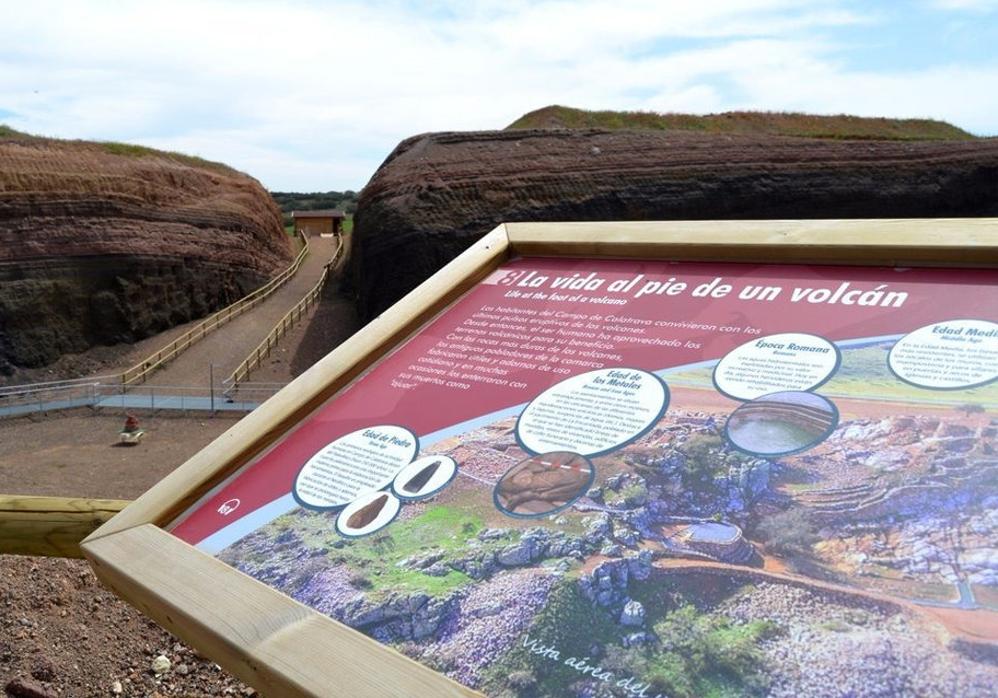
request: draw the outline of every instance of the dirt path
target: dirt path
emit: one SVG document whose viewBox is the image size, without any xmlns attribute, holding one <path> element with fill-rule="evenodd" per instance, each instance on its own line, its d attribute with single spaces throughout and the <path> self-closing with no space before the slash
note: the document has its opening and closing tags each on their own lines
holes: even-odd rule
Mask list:
<svg viewBox="0 0 998 698">
<path fill-rule="evenodd" d="M 348 338 L 361 327 L 353 301 L 345 296 L 335 281 L 325 285 L 319 303 L 310 310 L 309 315 L 286 335 L 261 367 L 251 374 L 249 380 L 255 382 L 286 383 L 298 376 Z"/>
<path fill-rule="evenodd" d="M 984 609 L 970 610 L 955 608 L 943 608 L 919 605 L 907 599 L 881 594 L 865 589 L 844 586 L 794 574 L 787 571 L 777 571 L 771 568 L 757 569 L 717 562 L 691 560 L 680 558 L 663 558 L 654 563 L 655 567 L 667 571 L 719 571 L 750 579 L 769 579 L 774 581 L 806 586 L 833 593 L 868 599 L 874 602 L 905 609 L 915 615 L 929 616 L 940 622 L 952 633 L 973 641 L 982 641 L 993 644 L 998 642 L 998 613 Z"/>
<path fill-rule="evenodd" d="M 174 361 L 152 375 L 148 382 L 152 385 L 171 386 L 205 386 L 206 390 L 209 383 L 209 366 L 213 364 L 216 387 L 224 380 L 268 334 L 282 317 L 301 300 L 320 278 L 323 269 L 334 253 L 338 243 L 332 238 L 315 237 L 310 239 L 310 252 L 294 277 L 260 305 L 228 323 L 193 346 Z"/>
<path fill-rule="evenodd" d="M 287 383 L 302 373 L 357 331 L 362 325 L 358 318 L 354 300 L 342 291 L 342 270 L 349 255 L 352 238 L 348 233 L 341 238 L 344 250 L 334 271 L 335 275 L 328 280 L 323 289 L 318 302 L 308 311 L 308 315 L 283 337 L 267 359 L 249 376 L 249 381 L 257 383 Z"/>
<path fill-rule="evenodd" d="M 18 494 L 129 499 L 137 497 L 238 421 L 235 416 L 195 417 L 175 416 L 167 412 L 153 417 L 139 417 L 147 436 L 137 446 L 123 447 L 117 446 L 118 432 L 124 423 L 121 414 L 93 415 L 88 408 L 74 411 L 55 412 L 45 417 L 0 420 L 0 493 Z"/>
</svg>

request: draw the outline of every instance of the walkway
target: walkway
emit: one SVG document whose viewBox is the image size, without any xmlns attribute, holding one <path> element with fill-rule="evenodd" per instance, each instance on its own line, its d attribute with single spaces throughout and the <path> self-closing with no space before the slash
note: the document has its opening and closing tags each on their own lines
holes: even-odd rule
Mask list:
<svg viewBox="0 0 998 698">
<path fill-rule="evenodd" d="M 337 243 L 336 238 L 309 238 L 310 252 L 295 275 L 263 303 L 233 320 L 207 336 L 149 378 L 146 385 L 179 386 L 197 386 L 208 392 L 210 368 L 212 364 L 216 389 L 220 389 L 221 383 L 269 333 L 277 323 L 318 281 L 326 264 L 335 252 Z"/>
<path fill-rule="evenodd" d="M 82 389 L 79 396 L 10 405 L 0 405 L 0 417 L 15 417 L 90 406 L 95 409 L 169 411 L 192 412 L 249 412 L 259 406 L 273 391 L 234 400 L 229 400 L 218 390 L 214 396 L 209 394 L 179 393 L 164 386 L 162 393 L 156 393 L 156 386 L 143 386 L 124 394 L 91 394 Z M 102 386 L 109 389 L 114 386 Z"/>
</svg>

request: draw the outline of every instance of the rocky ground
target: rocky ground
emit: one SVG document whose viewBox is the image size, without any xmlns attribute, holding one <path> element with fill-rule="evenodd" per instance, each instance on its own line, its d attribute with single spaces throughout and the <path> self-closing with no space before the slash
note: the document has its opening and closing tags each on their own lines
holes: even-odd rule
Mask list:
<svg viewBox="0 0 998 698">
<path fill-rule="evenodd" d="M 251 691 L 102 588 L 84 561 L 0 555 L 0 687 L 8 696 L 22 698 L 94 698 L 98 696 L 187 696 L 252 695 Z M 123 418 L 119 415 L 96 416 L 80 413 L 61 413 L 49 417 L 0 421 L 0 489 L 3 493 L 120 498 L 134 498 L 234 423 L 231 418 L 143 417 L 143 427 L 149 430 L 148 438 L 135 448 L 121 448 L 113 446 Z"/>
<path fill-rule="evenodd" d="M 912 618 L 883 608 L 858 606 L 846 609 L 819 593 L 803 588 L 762 582 L 747 592 L 725 603 L 719 610 L 741 622 L 763 619 L 781 626 L 782 632 L 763 642 L 762 647 L 774 679 L 769 694 L 775 698 L 862 696 L 879 697 L 914 696 L 939 698 L 994 695 L 995 666 L 973 661 L 949 648 L 943 648 L 915 626 Z"/>
<path fill-rule="evenodd" d="M 100 696 L 131 696 L 151 698 L 173 696 L 254 696 L 255 692 L 233 678 L 104 589 L 84 561 L 25 557 L 0 556 L 0 687 L 10 698 L 96 698 Z"/>
</svg>

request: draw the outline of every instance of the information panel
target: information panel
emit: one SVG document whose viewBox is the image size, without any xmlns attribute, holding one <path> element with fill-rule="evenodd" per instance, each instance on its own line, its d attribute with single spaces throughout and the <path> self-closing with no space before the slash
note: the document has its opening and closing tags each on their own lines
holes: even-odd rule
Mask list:
<svg viewBox="0 0 998 698">
<path fill-rule="evenodd" d="M 172 533 L 254 578 L 471 687 L 495 696 L 912 695 L 982 696 L 998 685 L 994 648 L 998 633 L 998 272 L 973 270 L 891 269 L 526 258 L 511 261 L 485 279 L 362 378 L 180 518 Z"/>
</svg>

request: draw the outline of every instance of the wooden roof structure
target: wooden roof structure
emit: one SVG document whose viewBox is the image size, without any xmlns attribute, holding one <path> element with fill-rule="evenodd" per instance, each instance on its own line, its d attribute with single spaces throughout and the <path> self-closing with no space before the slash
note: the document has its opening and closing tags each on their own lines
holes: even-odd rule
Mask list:
<svg viewBox="0 0 998 698">
<path fill-rule="evenodd" d="M 343 219 L 346 217 L 345 212 L 339 209 L 321 209 L 317 210 L 297 211 L 292 211 L 292 218 L 297 219 L 326 218 Z"/>
</svg>

